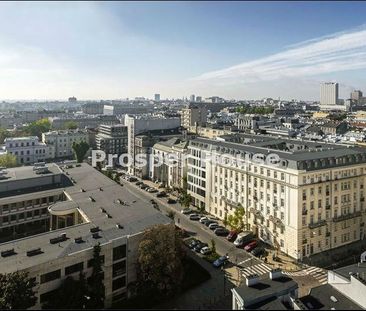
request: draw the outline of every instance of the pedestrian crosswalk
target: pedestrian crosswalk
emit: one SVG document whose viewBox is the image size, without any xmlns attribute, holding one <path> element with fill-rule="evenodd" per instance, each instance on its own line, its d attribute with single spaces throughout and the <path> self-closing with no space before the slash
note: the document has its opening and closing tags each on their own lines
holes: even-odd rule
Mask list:
<svg viewBox="0 0 366 311">
<path fill-rule="evenodd" d="M 288 272 L 284 271 L 283 274 L 290 276 L 309 276 L 309 275 L 316 279 L 320 284 L 326 284 L 327 282 L 327 270 L 317 267 L 309 267 L 305 269 L 300 271 L 294 272 Z"/>
<path fill-rule="evenodd" d="M 268 273 L 272 268 L 269 266 L 263 263 L 261 263 L 256 265 L 245 267 L 247 268 L 242 268 L 241 272 L 244 277 L 246 277 L 253 274 L 262 275 Z"/>
</svg>

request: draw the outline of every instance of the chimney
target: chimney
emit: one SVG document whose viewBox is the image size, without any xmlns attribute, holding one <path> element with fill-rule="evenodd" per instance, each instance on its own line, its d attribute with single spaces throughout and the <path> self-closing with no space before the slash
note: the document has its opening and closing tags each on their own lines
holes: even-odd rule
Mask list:
<svg viewBox="0 0 366 311">
<path fill-rule="evenodd" d="M 252 274 L 250 275 L 249 275 L 245 277 L 246 281 L 246 286 L 251 287 L 249 286 L 253 286 L 257 284 L 258 284 L 259 279 L 259 275 L 257 274 Z"/>
<path fill-rule="evenodd" d="M 279 268 L 275 268 L 277 269 L 273 269 L 269 272 L 269 276 L 271 280 L 277 279 L 281 277 L 282 277 L 282 270 Z"/>
</svg>

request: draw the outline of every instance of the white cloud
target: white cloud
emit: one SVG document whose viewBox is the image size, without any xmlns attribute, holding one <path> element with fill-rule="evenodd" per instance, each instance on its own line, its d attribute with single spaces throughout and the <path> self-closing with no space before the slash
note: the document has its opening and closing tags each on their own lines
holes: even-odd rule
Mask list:
<svg viewBox="0 0 366 311">
<path fill-rule="evenodd" d="M 307 41 L 290 47 L 286 50 L 266 57 L 242 63 L 225 69 L 209 72 L 193 78 L 190 80 L 201 82 L 206 82 L 208 81 L 221 84 L 228 84 L 240 82 L 247 82 L 268 81 L 286 78 L 290 78 L 312 76 L 336 72 L 366 68 L 366 28 L 362 27 L 355 30 L 335 34 Z"/>
</svg>

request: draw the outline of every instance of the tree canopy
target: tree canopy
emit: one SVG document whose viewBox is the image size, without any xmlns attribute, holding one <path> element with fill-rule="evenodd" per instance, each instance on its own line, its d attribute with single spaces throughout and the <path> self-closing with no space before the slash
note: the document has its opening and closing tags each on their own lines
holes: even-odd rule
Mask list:
<svg viewBox="0 0 366 311">
<path fill-rule="evenodd" d="M 22 272 L 17 271 L 12 273 L 6 274 L 0 274 L 0 309 L 28 309 L 36 303 L 37 299 L 33 290 L 33 289 L 36 284 L 36 280 L 28 278 L 28 273 Z"/>
<path fill-rule="evenodd" d="M 237 231 L 244 229 L 245 224 L 244 221 L 245 211 L 244 207 L 240 206 L 241 207 L 236 208 L 233 214 L 232 215 L 228 215 L 227 218 L 226 223 L 230 226 L 232 230 L 239 230 Z"/>
<path fill-rule="evenodd" d="M 74 154 L 78 163 L 81 163 L 83 160 L 87 151 L 88 151 L 90 147 L 89 144 L 84 141 L 82 141 L 78 143 L 74 142 L 72 146 L 72 148 L 74 152 Z"/>
<path fill-rule="evenodd" d="M 78 124 L 76 122 L 72 121 L 69 121 L 64 124 L 64 129 L 76 129 L 78 128 Z"/>
<path fill-rule="evenodd" d="M 1 155 L 0 158 L 0 166 L 8 168 L 15 167 L 17 166 L 17 160 L 16 156 L 8 153 L 7 154 Z"/>
<path fill-rule="evenodd" d="M 242 114 L 270 114 L 274 112 L 274 107 L 270 106 L 251 107 L 249 106 L 241 106 L 236 109 L 236 111 Z"/>
<path fill-rule="evenodd" d="M 180 290 L 184 272 L 183 261 L 185 254 L 182 245 L 182 240 L 174 225 L 157 225 L 146 231 L 143 236 L 138 248 L 137 273 L 137 289 L 139 294 L 154 299 L 157 297 L 168 297 Z"/>
<path fill-rule="evenodd" d="M 23 132 L 28 135 L 34 136 L 38 136 L 40 139 L 42 135 L 42 133 L 47 132 L 51 129 L 51 125 L 50 121 L 46 118 L 44 118 L 39 120 L 38 120 L 31 123 L 27 126 L 24 128 Z"/>
</svg>

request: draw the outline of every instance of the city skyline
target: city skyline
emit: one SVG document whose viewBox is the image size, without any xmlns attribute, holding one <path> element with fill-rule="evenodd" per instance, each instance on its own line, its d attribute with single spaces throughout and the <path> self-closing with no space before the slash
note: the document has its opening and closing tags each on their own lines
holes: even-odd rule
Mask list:
<svg viewBox="0 0 366 311">
<path fill-rule="evenodd" d="M 319 100 L 319 83 L 326 81 L 339 82 L 340 98 L 347 98 L 353 89 L 365 89 L 366 48 L 365 3 L 355 2 L 316 3 L 312 2 L 240 2 L 236 3 L 182 2 L 108 3 L 92 2 L 70 3 L 4 3 L 0 4 L 0 21 L 3 31 L 0 37 L 0 76 L 3 82 L 0 87 L 0 99 L 66 99 L 70 96 L 75 96 L 79 99 L 106 99 L 144 96 L 152 99 L 155 93 L 161 94 L 161 98 L 181 98 L 193 94 L 207 97 L 215 95 L 230 99 L 257 99 L 266 97 L 307 100 Z M 344 18 L 348 14 L 353 18 Z"/>
</svg>

